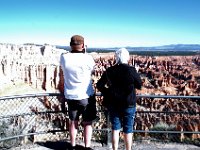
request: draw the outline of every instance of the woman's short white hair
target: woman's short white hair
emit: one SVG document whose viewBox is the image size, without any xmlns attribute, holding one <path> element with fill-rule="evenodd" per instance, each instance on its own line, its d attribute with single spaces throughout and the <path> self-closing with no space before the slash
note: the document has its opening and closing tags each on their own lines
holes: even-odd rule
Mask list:
<svg viewBox="0 0 200 150">
<path fill-rule="evenodd" d="M 123 63 L 127 64 L 129 60 L 129 53 L 127 49 L 125 48 L 121 48 L 115 52 L 116 65 L 117 64 Z"/>
</svg>

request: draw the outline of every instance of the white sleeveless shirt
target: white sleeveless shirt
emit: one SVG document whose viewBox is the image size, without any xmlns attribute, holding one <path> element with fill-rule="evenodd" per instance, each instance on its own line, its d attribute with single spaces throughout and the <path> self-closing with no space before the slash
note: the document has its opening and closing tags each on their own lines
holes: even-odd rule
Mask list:
<svg viewBox="0 0 200 150">
<path fill-rule="evenodd" d="M 79 100 L 87 98 L 92 95 L 94 94 L 94 90 L 92 86 L 92 84 L 91 75 L 94 68 L 95 64 L 94 60 L 92 56 L 86 53 L 68 53 L 66 54 L 62 54 L 61 57 L 60 61 L 61 67 L 63 71 L 64 79 L 64 94 L 66 99 L 72 99 Z"/>
</svg>

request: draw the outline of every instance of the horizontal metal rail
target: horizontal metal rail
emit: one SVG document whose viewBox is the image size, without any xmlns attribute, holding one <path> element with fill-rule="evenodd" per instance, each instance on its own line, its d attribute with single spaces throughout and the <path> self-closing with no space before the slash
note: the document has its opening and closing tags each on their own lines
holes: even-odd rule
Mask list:
<svg viewBox="0 0 200 150">
<path fill-rule="evenodd" d="M 62 94 L 58 93 L 38 93 L 36 94 L 30 94 L 18 95 L 6 96 L 0 97 L 0 100 L 10 99 L 19 98 L 34 97 L 50 96 L 64 96 Z"/>
<path fill-rule="evenodd" d="M 34 135 L 46 134 L 51 133 L 66 132 L 68 132 L 68 130 L 51 130 L 49 131 L 45 131 L 30 133 L 17 135 L 9 137 L 2 138 L 1 137 L 0 142 L 3 141 L 10 140 L 22 137 Z M 134 130 L 133 133 L 158 133 L 173 134 L 182 134 L 180 133 L 189 134 L 200 134 L 200 131 L 196 132 L 188 131 L 164 131 L 150 130 L 152 131 L 148 130 Z M 109 132 L 112 130 L 108 129 L 94 129 L 94 131 L 105 131 Z M 83 129 L 78 130 L 81 131 L 83 131 Z"/>
<path fill-rule="evenodd" d="M 39 93 L 37 94 L 28 94 L 20 95 L 6 96 L 0 97 L 0 100 L 10 99 L 17 98 L 34 97 L 50 96 L 64 96 L 63 94 L 57 93 Z M 174 98 L 183 99 L 200 99 L 200 96 L 184 96 L 168 95 L 136 95 L 137 98 L 165 98 L 163 99 L 171 98 L 176 99 Z M 101 96 L 103 95 L 99 92 L 94 95 L 96 96 Z"/>
<path fill-rule="evenodd" d="M 63 113 L 63 111 L 45 111 L 41 112 L 37 112 L 29 113 L 24 113 L 12 115 L 0 116 L 0 119 L 11 118 L 11 117 L 26 116 L 30 116 L 34 115 L 45 114 L 49 113 L 50 114 L 54 114 Z M 159 114 L 157 113 L 162 114 L 160 113 L 165 114 L 188 114 L 193 115 L 200 114 L 200 112 L 188 112 L 184 111 L 186 112 L 182 111 L 170 111 L 172 112 L 168 111 L 163 111 L 165 112 L 161 111 L 136 111 L 136 113 L 144 113 Z M 99 110 L 98 112 L 105 112 L 100 110 Z"/>
<path fill-rule="evenodd" d="M 24 98 L 33 97 L 52 96 L 65 96 L 59 93 L 39 93 L 37 94 L 33 94 L 17 95 L 0 97 L 0 101 L 7 100 Z M 166 99 L 170 98 L 175 99 L 191 99 L 200 100 L 200 96 L 184 96 L 166 95 L 137 95 L 137 98 L 162 98 Z M 5 137 L 0 139 L 0 142 L 13 139 L 27 136 L 43 134 L 61 132 L 66 132 L 69 130 L 52 130 L 50 131 L 43 131 L 39 132 L 31 133 L 16 135 L 9 137 Z M 191 131 L 167 131 L 149 130 L 134 130 L 133 133 L 157 133 L 176 134 L 182 134 L 180 133 L 189 134 L 200 134 L 200 131 L 195 132 Z M 9 118 L 16 116 L 27 115 L 36 115 L 50 113 L 63 113 L 63 111 L 45 111 L 41 112 L 27 113 L 13 115 L 1 116 L 0 119 Z M 187 114 L 200 114 L 198 111 L 198 113 L 191 111 L 193 112 L 182 112 L 176 111 L 168 112 L 170 111 L 165 112 L 161 111 L 138 111 L 135 113 L 164 113 L 168 114 L 172 113 Z M 109 133 L 112 130 L 109 128 L 105 128 L 103 129 L 94 129 L 94 131 L 105 131 Z M 102 94 L 100 93 L 96 93 L 96 96 L 102 96 Z M 82 131 L 81 129 L 80 131 Z"/>
</svg>

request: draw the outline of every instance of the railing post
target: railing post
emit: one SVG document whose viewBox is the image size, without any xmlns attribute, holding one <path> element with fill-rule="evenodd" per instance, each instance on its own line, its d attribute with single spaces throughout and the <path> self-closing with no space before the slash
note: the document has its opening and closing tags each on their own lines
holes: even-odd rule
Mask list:
<svg viewBox="0 0 200 150">
<path fill-rule="evenodd" d="M 112 148 L 112 141 L 111 143 L 112 139 L 112 135 L 110 127 L 110 122 L 109 113 L 106 109 L 107 113 L 106 119 L 107 123 L 107 146 L 108 148 Z"/>
</svg>

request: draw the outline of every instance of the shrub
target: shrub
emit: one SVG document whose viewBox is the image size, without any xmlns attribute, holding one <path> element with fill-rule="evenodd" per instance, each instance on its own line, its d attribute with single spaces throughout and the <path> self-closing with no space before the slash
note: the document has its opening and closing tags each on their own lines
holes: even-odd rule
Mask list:
<svg viewBox="0 0 200 150">
<path fill-rule="evenodd" d="M 174 131 L 175 129 L 175 125 L 171 125 L 169 126 L 168 124 L 161 122 L 158 123 L 153 127 L 149 130 L 152 131 Z M 158 132 L 160 133 L 150 133 L 150 136 L 156 138 L 156 139 L 165 140 L 169 139 L 170 140 L 174 139 L 174 134 L 170 133 L 162 133 Z"/>
</svg>

